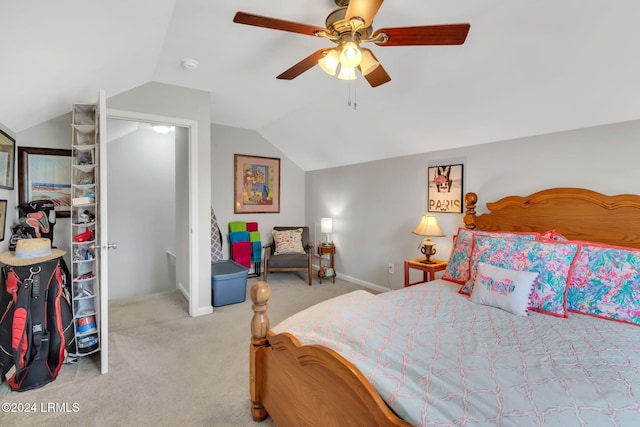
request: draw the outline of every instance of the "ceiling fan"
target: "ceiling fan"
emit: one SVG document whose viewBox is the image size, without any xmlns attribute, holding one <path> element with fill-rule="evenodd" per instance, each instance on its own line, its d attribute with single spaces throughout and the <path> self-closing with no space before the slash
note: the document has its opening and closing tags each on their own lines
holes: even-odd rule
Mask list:
<svg viewBox="0 0 640 427">
<path fill-rule="evenodd" d="M 325 38 L 335 43 L 336 47 L 319 49 L 275 78 L 280 79 L 291 80 L 318 64 L 326 72 L 331 75 L 338 73 L 338 79 L 351 80 L 356 78 L 356 68 L 372 87 L 376 87 L 392 80 L 370 49 L 360 47 L 360 44 L 370 42 L 382 47 L 387 46 L 436 45 L 459 45 L 465 42 L 470 27 L 469 23 L 455 24 L 385 28 L 374 31 L 372 27 L 373 20 L 384 0 L 333 0 L 339 8 L 328 15 L 325 28 L 237 11 L 233 21 L 237 23 Z"/>
</svg>

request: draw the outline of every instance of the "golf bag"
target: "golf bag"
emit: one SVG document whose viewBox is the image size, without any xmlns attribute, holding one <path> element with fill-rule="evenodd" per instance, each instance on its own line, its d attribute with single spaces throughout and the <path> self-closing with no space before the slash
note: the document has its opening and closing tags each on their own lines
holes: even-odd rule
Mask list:
<svg viewBox="0 0 640 427">
<path fill-rule="evenodd" d="M 17 391 L 23 391 L 38 388 L 54 380 L 57 376 L 67 353 L 75 353 L 75 335 L 73 322 L 72 303 L 67 283 L 70 283 L 70 274 L 62 257 L 28 266 L 2 266 L 2 291 L 0 298 L 0 380 L 6 379 L 10 389 Z"/>
</svg>

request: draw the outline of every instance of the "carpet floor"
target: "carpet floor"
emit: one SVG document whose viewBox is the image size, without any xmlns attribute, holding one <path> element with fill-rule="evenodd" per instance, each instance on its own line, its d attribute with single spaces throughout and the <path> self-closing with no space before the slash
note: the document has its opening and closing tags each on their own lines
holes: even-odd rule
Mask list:
<svg viewBox="0 0 640 427">
<path fill-rule="evenodd" d="M 65 364 L 56 380 L 38 389 L 24 392 L 12 392 L 6 383 L 0 384 L 0 425 L 4 427 L 36 425 L 45 426 L 243 426 L 266 427 L 275 426 L 270 419 L 258 424 L 251 419 L 248 386 L 248 349 L 250 341 L 249 327 L 252 314 L 249 290 L 256 278 L 248 280 L 246 302 L 215 308 L 213 314 L 194 318 L 188 316 L 187 302 L 178 291 L 173 291 L 114 301 L 109 303 L 109 373 L 100 375 L 99 354 L 83 358 L 74 364 Z M 269 276 L 272 291 L 268 314 L 272 326 L 294 313 L 323 300 L 361 288 L 351 283 L 337 279 L 335 284 L 326 281 L 309 287 L 303 275 L 280 273 Z"/>
</svg>

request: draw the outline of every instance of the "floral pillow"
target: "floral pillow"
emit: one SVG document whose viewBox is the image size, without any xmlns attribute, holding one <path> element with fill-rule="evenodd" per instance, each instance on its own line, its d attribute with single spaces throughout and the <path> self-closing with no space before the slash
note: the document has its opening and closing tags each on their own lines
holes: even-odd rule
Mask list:
<svg viewBox="0 0 640 427">
<path fill-rule="evenodd" d="M 483 263 L 478 263 L 477 274 L 470 300 L 475 303 L 497 307 L 516 315 L 524 316 L 528 316 L 529 297 L 533 286 L 538 275 L 537 272 L 520 271 L 510 270 Z"/>
<path fill-rule="evenodd" d="M 441 279 L 452 282 L 462 284 L 466 283 L 470 277 L 470 271 L 469 267 L 473 245 L 474 236 L 512 237 L 530 240 L 538 239 L 539 233 L 533 232 L 499 232 L 477 231 L 461 227 L 458 232 L 451 255 L 448 261 L 447 267 Z"/>
<path fill-rule="evenodd" d="M 470 266 L 470 278 L 459 292 L 468 295 L 472 293 L 479 263 L 485 263 L 511 270 L 538 272 L 538 275 L 530 296 L 530 309 L 547 313 L 562 317 L 567 317 L 566 300 L 566 292 L 571 268 L 579 248 L 579 244 L 570 242 L 558 242 L 534 241 L 519 239 L 476 236 Z"/>
<path fill-rule="evenodd" d="M 588 242 L 583 242 L 581 251 L 576 260 L 569 283 L 567 295 L 567 308 L 572 311 L 640 325 L 640 250 L 605 245 Z"/>
<path fill-rule="evenodd" d="M 293 253 L 306 253 L 302 245 L 302 235 L 303 231 L 302 227 L 297 229 L 287 230 L 271 230 L 276 247 L 274 255 Z"/>
</svg>

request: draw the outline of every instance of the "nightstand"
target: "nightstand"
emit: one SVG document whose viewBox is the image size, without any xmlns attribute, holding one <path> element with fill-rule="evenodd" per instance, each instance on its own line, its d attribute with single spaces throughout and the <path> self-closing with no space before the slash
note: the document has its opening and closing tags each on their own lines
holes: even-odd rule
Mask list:
<svg viewBox="0 0 640 427">
<path fill-rule="evenodd" d="M 433 260 L 435 263 L 429 264 L 423 263 L 424 257 L 411 260 L 404 260 L 404 287 L 406 287 L 434 280 L 436 272 L 445 270 L 449 262 L 441 260 Z M 411 283 L 410 282 L 410 269 L 415 269 L 423 272 L 423 280 Z"/>
<path fill-rule="evenodd" d="M 334 257 L 336 252 L 336 248 L 334 244 L 330 244 L 319 242 L 317 248 L 319 259 L 319 269 L 318 274 L 321 284 L 323 278 L 331 278 L 334 284 L 336 274 L 334 266 Z M 331 275 L 327 275 L 327 271 L 323 269 L 322 263 L 323 261 L 323 255 L 329 255 L 330 260 L 329 264 L 326 268 L 331 270 Z"/>
</svg>

